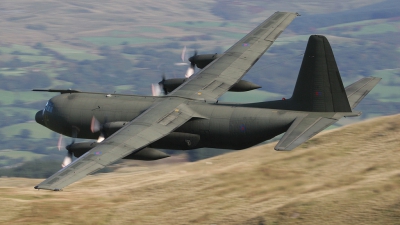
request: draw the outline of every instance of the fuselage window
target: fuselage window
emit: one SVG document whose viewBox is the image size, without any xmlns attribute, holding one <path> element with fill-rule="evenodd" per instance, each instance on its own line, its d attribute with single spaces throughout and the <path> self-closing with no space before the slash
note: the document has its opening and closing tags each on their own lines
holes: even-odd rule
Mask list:
<svg viewBox="0 0 400 225">
<path fill-rule="evenodd" d="M 51 102 L 47 102 L 45 108 L 45 110 L 51 113 L 53 109 L 53 104 Z"/>
</svg>

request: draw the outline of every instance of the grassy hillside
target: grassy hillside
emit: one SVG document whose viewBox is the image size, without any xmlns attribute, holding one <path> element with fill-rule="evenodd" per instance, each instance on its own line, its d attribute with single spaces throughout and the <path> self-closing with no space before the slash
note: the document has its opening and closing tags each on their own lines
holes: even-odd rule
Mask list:
<svg viewBox="0 0 400 225">
<path fill-rule="evenodd" d="M 400 198 L 398 192 L 400 185 L 400 162 L 399 158 L 400 144 L 400 115 L 383 117 L 325 132 L 291 152 L 277 152 L 273 150 L 274 143 L 231 153 L 197 162 L 171 165 L 144 164 L 122 168 L 113 173 L 90 176 L 66 188 L 63 192 L 37 191 L 32 187 L 42 180 L 7 178 L 0 178 L 0 223 L 5 224 L 322 224 L 398 224 L 400 217 Z"/>
</svg>

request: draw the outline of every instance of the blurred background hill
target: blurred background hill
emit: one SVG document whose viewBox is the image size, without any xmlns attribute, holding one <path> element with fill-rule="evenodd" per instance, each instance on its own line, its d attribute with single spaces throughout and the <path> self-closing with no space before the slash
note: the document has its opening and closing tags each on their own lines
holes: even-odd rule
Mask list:
<svg viewBox="0 0 400 225">
<path fill-rule="evenodd" d="M 364 112 L 361 118 L 343 119 L 335 127 L 374 117 L 393 114 L 400 112 L 400 45 L 398 39 L 400 35 L 400 2 L 396 0 L 357 0 L 317 1 L 313 0 L 297 1 L 269 1 L 261 0 L 239 1 L 226 0 L 218 1 L 208 0 L 192 2 L 184 1 L 159 1 L 89 0 L 85 1 L 69 0 L 62 1 L 52 0 L 2 0 L 0 6 L 0 106 L 0 176 L 45 177 L 57 170 L 65 153 L 56 151 L 58 135 L 35 123 L 34 116 L 54 94 L 30 92 L 34 88 L 69 88 L 89 91 L 151 95 L 150 84 L 160 81 L 163 72 L 169 78 L 183 77 L 187 68 L 173 65 L 179 61 L 182 49 L 187 46 L 189 55 L 196 49 L 200 54 L 221 53 L 233 44 L 275 11 L 295 11 L 303 15 L 295 20 L 246 76 L 247 80 L 262 85 L 263 89 L 243 94 L 225 94 L 220 101 L 247 102 L 273 100 L 291 96 L 308 37 L 312 34 L 324 34 L 330 40 L 345 86 L 367 75 L 384 78 L 356 109 Z M 225 152 L 220 150 L 198 150 L 185 153 L 184 159 L 191 161 L 209 157 Z M 44 163 L 48 163 L 45 170 L 32 173 L 32 166 Z"/>
</svg>

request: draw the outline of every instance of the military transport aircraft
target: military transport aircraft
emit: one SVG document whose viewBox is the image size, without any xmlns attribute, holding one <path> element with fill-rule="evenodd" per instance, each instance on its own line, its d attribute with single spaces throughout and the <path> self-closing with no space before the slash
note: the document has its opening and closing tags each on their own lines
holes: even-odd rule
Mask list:
<svg viewBox="0 0 400 225">
<path fill-rule="evenodd" d="M 38 112 L 35 119 L 40 124 L 60 134 L 76 138 L 97 139 L 97 142 L 72 143 L 67 146 L 68 154 L 64 161 L 65 167 L 35 187 L 37 189 L 60 190 L 70 184 L 120 159 L 156 160 L 169 156 L 157 149 L 167 149 L 186 150 L 204 147 L 228 149 L 245 149 L 286 132 L 275 147 L 276 150 L 291 150 L 298 146 L 343 117 L 358 116 L 362 113 L 352 110 L 381 79 L 373 77 L 364 78 L 345 88 L 342 82 L 331 47 L 326 37 L 319 35 L 310 36 L 292 97 L 290 99 L 246 104 L 230 104 L 218 102 L 218 98 L 228 90 L 245 91 L 259 87 L 241 79 L 273 43 L 298 14 L 289 12 L 276 12 L 225 52 L 217 57 L 212 55 L 207 56 L 194 56 L 193 61 L 197 58 L 203 69 L 194 75 L 170 86 L 166 80 L 162 84 L 166 86 L 167 96 L 145 96 L 84 92 L 73 90 L 33 89 L 37 91 L 59 92 L 61 94 L 50 99 L 43 110 Z M 79 158 L 71 162 L 72 154 Z"/>
</svg>

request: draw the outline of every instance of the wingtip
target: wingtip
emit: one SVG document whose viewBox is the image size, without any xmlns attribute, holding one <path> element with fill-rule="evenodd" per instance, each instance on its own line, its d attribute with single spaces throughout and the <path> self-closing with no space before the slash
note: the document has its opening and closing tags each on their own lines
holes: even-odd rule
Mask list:
<svg viewBox="0 0 400 225">
<path fill-rule="evenodd" d="M 293 148 L 281 147 L 275 147 L 274 150 L 279 151 L 289 151 L 293 150 Z"/>
<path fill-rule="evenodd" d="M 277 145 L 277 146 L 274 147 L 274 150 L 279 151 L 283 151 L 288 150 L 284 147 L 282 147 Z"/>
<path fill-rule="evenodd" d="M 41 189 L 53 191 L 61 191 L 64 189 L 56 189 L 58 188 L 54 189 L 48 188 L 39 187 L 39 185 L 38 185 L 34 187 L 34 189 L 39 190 Z"/>
</svg>

